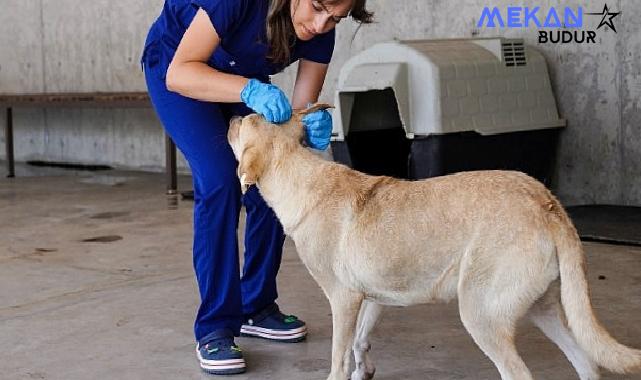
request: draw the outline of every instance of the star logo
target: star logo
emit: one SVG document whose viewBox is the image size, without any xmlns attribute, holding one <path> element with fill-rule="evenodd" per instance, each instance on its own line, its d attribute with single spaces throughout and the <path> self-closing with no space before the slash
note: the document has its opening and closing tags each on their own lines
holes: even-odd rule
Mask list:
<svg viewBox="0 0 641 380">
<path fill-rule="evenodd" d="M 615 27 L 614 24 L 613 19 L 621 13 L 622 12 L 617 12 L 613 13 L 609 11 L 607 4 L 605 4 L 604 7 L 603 11 L 600 13 L 587 13 L 585 14 L 592 15 L 598 15 L 602 16 L 601 22 L 599 24 L 597 28 L 597 30 L 601 28 L 601 27 L 605 25 L 612 29 L 615 33 L 617 32 Z"/>
</svg>

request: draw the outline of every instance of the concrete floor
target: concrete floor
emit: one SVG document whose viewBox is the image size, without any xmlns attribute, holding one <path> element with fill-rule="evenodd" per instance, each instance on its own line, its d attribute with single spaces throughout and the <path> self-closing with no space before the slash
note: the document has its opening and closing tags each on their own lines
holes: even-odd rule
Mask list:
<svg viewBox="0 0 641 380">
<path fill-rule="evenodd" d="M 30 172 L 31 176 L 0 180 L 0 379 L 212 379 L 201 372 L 195 360 L 192 323 L 198 300 L 191 264 L 191 203 L 165 197 L 163 175 L 111 171 L 98 174 L 54 171 Z M 459 322 L 455 304 L 389 309 L 375 333 L 373 354 L 378 366 L 377 379 L 498 379 L 498 372 L 476 347 Z M 280 276 L 280 303 L 285 312 L 296 314 L 308 322 L 310 333 L 307 343 L 288 345 L 238 338 L 248 360 L 248 372 L 233 379 L 325 379 L 328 373 L 331 333 L 331 321 L 328 303 L 297 257 L 293 244 L 287 240 Z M 626 344 L 641 347 L 641 248 L 586 243 L 593 299 L 598 314 L 613 335 Z M 524 358 L 538 379 L 577 379 L 576 375 L 561 353 L 535 329 L 526 323 L 520 331 L 518 345 Z M 604 375 L 603 379 L 641 379 L 637 376 Z M 183 189 L 189 188 L 189 178 L 180 178 Z M 20 166 L 18 174 L 25 174 L 29 168 Z"/>
</svg>

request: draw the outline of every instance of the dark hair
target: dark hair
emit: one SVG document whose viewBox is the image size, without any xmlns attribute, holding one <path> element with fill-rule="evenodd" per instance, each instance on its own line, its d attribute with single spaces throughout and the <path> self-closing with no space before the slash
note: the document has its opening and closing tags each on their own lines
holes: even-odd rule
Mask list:
<svg viewBox="0 0 641 380">
<path fill-rule="evenodd" d="M 268 57 L 273 63 L 288 64 L 290 59 L 291 49 L 296 39 L 290 8 L 291 1 L 301 1 L 299 0 L 272 0 L 270 4 L 267 20 L 267 37 L 270 48 L 270 52 Z M 366 9 L 366 0 L 354 0 L 354 4 L 350 12 L 350 16 L 356 21 L 362 24 L 371 23 L 373 19 L 373 13 Z M 325 4 L 334 4 L 345 0 L 317 0 Z"/>
</svg>

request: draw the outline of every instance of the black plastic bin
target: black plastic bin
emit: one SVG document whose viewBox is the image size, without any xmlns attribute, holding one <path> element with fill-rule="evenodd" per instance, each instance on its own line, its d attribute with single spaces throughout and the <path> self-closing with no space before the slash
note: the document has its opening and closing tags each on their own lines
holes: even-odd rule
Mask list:
<svg viewBox="0 0 641 380">
<path fill-rule="evenodd" d="M 332 150 L 335 161 L 345 164 L 357 170 L 374 175 L 386 175 L 398 178 L 413 180 L 440 176 L 462 171 L 481 170 L 515 170 L 524 172 L 544 183 L 548 188 L 551 184 L 559 134 L 562 128 L 553 128 L 488 135 L 482 135 L 475 132 L 463 132 L 408 139 L 402 125 L 390 90 L 365 92 L 356 96 L 350 123 L 353 127 L 343 141 L 332 141 Z M 369 130 L 368 125 L 376 124 L 375 130 Z"/>
<path fill-rule="evenodd" d="M 542 182 L 547 186 L 551 186 L 559 132 L 558 128 L 536 131 L 518 132 L 499 135 L 484 136 L 471 132 L 461 133 L 408 140 L 403 135 L 391 130 L 354 133 L 348 137 L 346 142 L 332 142 L 334 160 L 366 173 L 374 175 L 383 175 L 412 180 L 435 177 L 463 171 L 480 170 L 517 170 L 528 174 Z"/>
</svg>

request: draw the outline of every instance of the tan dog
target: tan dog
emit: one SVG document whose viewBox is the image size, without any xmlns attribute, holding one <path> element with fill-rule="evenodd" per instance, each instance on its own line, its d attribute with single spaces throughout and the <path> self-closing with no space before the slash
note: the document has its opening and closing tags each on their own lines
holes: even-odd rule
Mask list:
<svg viewBox="0 0 641 380">
<path fill-rule="evenodd" d="M 414 182 L 366 175 L 341 165 L 323 160 L 302 146 L 301 113 L 297 113 L 287 125 L 271 125 L 256 115 L 233 119 L 227 136 L 240 165 L 238 171 L 243 189 L 255 184 L 279 218 L 287 234 L 293 239 L 301 259 L 329 299 L 333 317 L 332 363 L 329 380 L 347 380 L 352 341 L 356 364 L 351 380 L 372 379 L 374 367 L 367 353 L 370 348 L 368 337 L 378 318 L 383 305 L 406 305 L 447 301 L 457 297 L 463 324 L 481 349 L 495 364 L 504 380 L 530 380 L 532 375 L 516 351 L 514 340 L 516 322 L 526 315 L 562 349 L 583 380 L 599 379 L 598 365 L 618 374 L 641 370 L 641 352 L 617 343 L 596 320 L 590 302 L 581 243 L 570 220 L 558 201 L 541 183 L 519 172 L 499 171 L 468 172 Z"/>
</svg>

